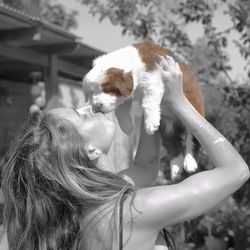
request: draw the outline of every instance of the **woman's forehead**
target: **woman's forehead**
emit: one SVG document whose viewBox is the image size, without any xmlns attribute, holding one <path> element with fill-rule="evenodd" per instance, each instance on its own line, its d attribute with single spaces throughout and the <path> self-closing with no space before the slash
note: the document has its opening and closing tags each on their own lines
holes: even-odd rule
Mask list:
<svg viewBox="0 0 250 250">
<path fill-rule="evenodd" d="M 84 112 L 84 113 L 89 111 L 92 110 L 92 106 L 88 103 L 84 103 L 81 107 L 77 108 L 78 109 L 65 107 L 59 108 L 55 108 L 48 111 L 47 112 L 48 114 L 57 115 L 63 115 L 68 113 L 72 113 L 75 110 L 80 113 L 83 112 Z"/>
<path fill-rule="evenodd" d="M 69 116 L 69 118 L 76 115 L 76 112 L 71 108 L 55 108 L 50 110 L 46 113 L 53 115 L 52 116 L 64 118 L 68 118 Z"/>
</svg>

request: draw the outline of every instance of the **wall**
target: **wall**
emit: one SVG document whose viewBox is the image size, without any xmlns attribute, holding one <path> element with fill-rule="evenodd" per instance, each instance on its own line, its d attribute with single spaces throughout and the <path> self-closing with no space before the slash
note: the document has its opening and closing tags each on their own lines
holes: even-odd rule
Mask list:
<svg viewBox="0 0 250 250">
<path fill-rule="evenodd" d="M 11 139 L 20 127 L 25 119 L 32 101 L 30 93 L 30 85 L 22 83 L 6 81 L 0 79 L 0 157 L 8 147 Z"/>
</svg>

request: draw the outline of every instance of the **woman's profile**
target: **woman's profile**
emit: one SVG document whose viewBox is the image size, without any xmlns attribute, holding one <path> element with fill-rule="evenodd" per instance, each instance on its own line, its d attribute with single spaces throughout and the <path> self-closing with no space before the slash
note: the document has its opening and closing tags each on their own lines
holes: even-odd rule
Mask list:
<svg viewBox="0 0 250 250">
<path fill-rule="evenodd" d="M 77 110 L 66 108 L 55 109 L 45 112 L 36 112 L 28 119 L 19 136 L 14 143 L 9 155 L 8 162 L 2 168 L 2 185 L 4 200 L 4 221 L 10 250 L 54 250 L 58 249 L 111 250 L 154 250 L 158 235 L 164 227 L 195 218 L 212 208 L 243 185 L 249 177 L 249 170 L 247 165 L 231 144 L 190 105 L 183 93 L 182 76 L 178 66 L 171 57 L 162 58 L 158 66 L 165 85 L 165 102 L 198 140 L 211 159 L 215 167 L 214 169 L 194 174 L 178 184 L 147 187 L 156 177 L 159 169 L 160 159 L 159 151 L 160 145 L 160 137 L 158 131 L 153 135 L 146 134 L 142 127 L 139 145 L 132 166 L 116 175 L 105 170 L 106 157 L 113 140 L 115 131 L 115 123 L 105 115 L 101 113 L 93 113 L 89 105 Z"/>
</svg>

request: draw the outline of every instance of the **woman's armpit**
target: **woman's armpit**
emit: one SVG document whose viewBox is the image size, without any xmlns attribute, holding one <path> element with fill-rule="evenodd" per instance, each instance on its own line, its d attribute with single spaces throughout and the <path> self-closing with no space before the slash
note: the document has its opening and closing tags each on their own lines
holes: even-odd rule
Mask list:
<svg viewBox="0 0 250 250">
<path fill-rule="evenodd" d="M 118 172 L 118 176 L 119 175 L 126 181 L 132 185 L 135 186 L 135 183 L 133 179 L 125 174 L 119 174 Z"/>
</svg>

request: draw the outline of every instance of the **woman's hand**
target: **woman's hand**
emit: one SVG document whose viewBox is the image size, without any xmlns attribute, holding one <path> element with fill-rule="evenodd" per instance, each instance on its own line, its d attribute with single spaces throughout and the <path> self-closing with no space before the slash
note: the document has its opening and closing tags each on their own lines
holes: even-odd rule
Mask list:
<svg viewBox="0 0 250 250">
<path fill-rule="evenodd" d="M 165 56 L 167 57 L 161 57 L 159 62 L 157 64 L 158 70 L 160 71 L 163 83 L 164 83 L 165 92 L 163 97 L 167 102 L 169 104 L 174 104 L 183 100 L 185 97 L 183 90 L 183 84 L 182 73 L 177 62 L 171 57 L 169 56 Z"/>
</svg>

